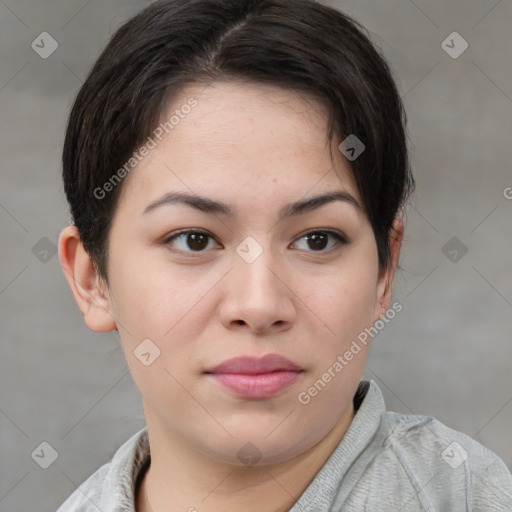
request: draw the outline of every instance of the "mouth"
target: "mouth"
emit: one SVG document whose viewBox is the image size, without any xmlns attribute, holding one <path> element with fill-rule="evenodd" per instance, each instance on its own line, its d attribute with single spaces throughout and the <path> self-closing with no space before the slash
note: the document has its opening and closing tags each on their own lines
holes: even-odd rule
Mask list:
<svg viewBox="0 0 512 512">
<path fill-rule="evenodd" d="M 275 354 L 269 354 L 262 357 L 243 356 L 228 360 L 204 372 L 216 382 L 236 395 L 246 398 L 263 399 L 274 396 L 295 382 L 304 371 L 299 365 L 281 355 Z"/>
</svg>

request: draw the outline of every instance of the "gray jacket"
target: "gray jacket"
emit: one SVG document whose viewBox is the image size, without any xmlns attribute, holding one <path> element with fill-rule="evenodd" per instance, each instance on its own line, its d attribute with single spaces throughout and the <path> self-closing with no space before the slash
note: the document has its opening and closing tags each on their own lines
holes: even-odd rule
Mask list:
<svg viewBox="0 0 512 512">
<path fill-rule="evenodd" d="M 404 415 L 386 411 L 383 397 L 377 383 L 362 381 L 360 389 L 367 391 L 348 430 L 337 447 L 289 512 L 512 512 L 512 475 L 502 460 L 495 454 L 468 436 L 449 428 L 430 416 Z M 143 429 L 129 439 L 116 453 L 111 461 L 100 468 L 70 496 L 56 512 L 134 512 L 134 489 L 137 476 L 150 462 L 147 429 Z"/>
</svg>

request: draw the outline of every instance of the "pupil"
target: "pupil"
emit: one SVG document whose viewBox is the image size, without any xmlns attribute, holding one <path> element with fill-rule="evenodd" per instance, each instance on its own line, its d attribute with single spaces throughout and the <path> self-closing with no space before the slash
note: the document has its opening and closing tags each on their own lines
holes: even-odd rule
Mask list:
<svg viewBox="0 0 512 512">
<path fill-rule="evenodd" d="M 317 249 L 321 249 L 325 248 L 326 244 L 325 243 L 327 239 L 327 237 L 325 233 L 320 234 L 322 235 L 315 234 L 311 235 L 308 236 L 309 242 L 313 242 L 313 246 L 310 245 L 311 248 Z M 324 239 L 322 240 L 319 239 Z"/>
<path fill-rule="evenodd" d="M 189 243 L 189 247 L 196 250 L 203 249 L 205 245 L 204 240 L 206 240 L 206 236 L 203 234 L 198 233 L 200 234 L 189 234 L 189 240 L 192 239 L 192 243 Z M 203 240 L 203 244 L 201 241 L 197 241 L 201 239 L 202 236 Z"/>
</svg>

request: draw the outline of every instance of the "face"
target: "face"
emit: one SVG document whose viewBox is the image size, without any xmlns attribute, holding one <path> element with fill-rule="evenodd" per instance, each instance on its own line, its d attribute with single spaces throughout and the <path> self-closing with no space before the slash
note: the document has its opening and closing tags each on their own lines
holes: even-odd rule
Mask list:
<svg viewBox="0 0 512 512">
<path fill-rule="evenodd" d="M 304 453 L 351 414 L 351 402 L 361 377 L 367 353 L 365 346 L 339 370 L 340 361 L 359 334 L 379 317 L 386 276 L 379 272 L 376 241 L 346 160 L 335 147 L 333 167 L 327 139 L 327 114 L 320 105 L 295 93 L 268 86 L 217 82 L 207 87 L 189 86 L 182 98 L 175 100 L 166 118 L 193 96 L 198 104 L 174 126 L 126 178 L 110 231 L 108 268 L 110 304 L 133 378 L 141 393 L 149 429 L 218 460 L 241 464 L 239 450 L 249 442 L 258 448 L 263 463 L 276 463 Z M 205 198 L 210 203 L 190 204 L 176 200 L 176 193 Z M 338 199 L 307 204 L 312 197 L 338 193 Z M 314 391 L 307 392 L 321 378 Z"/>
</svg>

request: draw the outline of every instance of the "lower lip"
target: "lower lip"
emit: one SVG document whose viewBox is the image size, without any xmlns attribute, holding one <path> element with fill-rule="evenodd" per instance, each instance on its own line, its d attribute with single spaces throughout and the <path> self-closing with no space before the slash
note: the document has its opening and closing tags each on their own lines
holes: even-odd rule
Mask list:
<svg viewBox="0 0 512 512">
<path fill-rule="evenodd" d="M 210 374 L 214 379 L 224 386 L 237 394 L 246 398 L 268 398 L 275 395 L 290 385 L 298 379 L 300 372 L 292 371 L 278 371 L 264 374 Z"/>
</svg>

